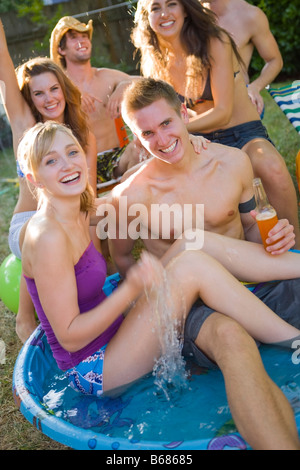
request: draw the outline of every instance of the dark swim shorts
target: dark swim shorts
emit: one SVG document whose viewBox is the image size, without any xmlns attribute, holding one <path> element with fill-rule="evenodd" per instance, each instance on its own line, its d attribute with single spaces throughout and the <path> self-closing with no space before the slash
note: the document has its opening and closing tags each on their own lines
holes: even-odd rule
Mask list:
<svg viewBox="0 0 300 470">
<path fill-rule="evenodd" d="M 256 138 L 262 138 L 267 140 L 274 145 L 269 136 L 266 129 L 260 120 L 255 120 L 225 129 L 222 129 L 208 133 L 194 133 L 194 135 L 200 135 L 206 138 L 212 142 L 221 144 L 241 149 L 245 145 L 252 140 Z"/>
<path fill-rule="evenodd" d="M 265 283 L 257 284 L 253 290 L 253 294 L 257 296 L 266 305 L 285 321 L 297 328 L 300 328 L 300 278 L 288 280 L 274 281 Z M 214 310 L 207 306 L 199 299 L 192 307 L 189 313 L 185 324 L 184 339 L 184 343 L 182 353 L 186 358 L 192 359 L 200 366 L 212 369 L 216 369 L 219 367 L 214 363 L 200 351 L 194 342 L 198 335 L 201 328 L 205 321 L 214 311 Z"/>
</svg>

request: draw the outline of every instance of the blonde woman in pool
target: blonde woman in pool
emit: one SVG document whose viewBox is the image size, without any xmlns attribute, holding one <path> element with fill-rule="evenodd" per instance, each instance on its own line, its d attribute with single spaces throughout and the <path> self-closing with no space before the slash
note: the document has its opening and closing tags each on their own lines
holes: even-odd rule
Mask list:
<svg viewBox="0 0 300 470">
<path fill-rule="evenodd" d="M 107 299 L 101 290 L 106 277 L 105 260 L 92 244 L 89 235 L 89 215 L 94 203 L 93 194 L 88 183 L 86 160 L 83 149 L 69 129 L 60 124 L 48 122 L 37 125 L 26 133 L 19 147 L 18 157 L 22 171 L 39 192 L 39 211 L 29 220 L 22 247 L 22 267 L 30 294 L 58 365 L 67 375 L 73 387 L 80 392 L 98 395 L 131 383 L 152 370 L 155 360 L 161 353 L 152 304 L 156 299 L 156 290 L 165 278 L 174 301 L 173 318 L 183 323 L 185 319 L 184 311 L 188 312 L 199 297 L 215 311 L 215 338 L 208 349 L 205 340 L 201 345 L 209 356 L 214 349 L 226 382 L 227 391 L 236 424 L 252 447 L 282 448 L 299 449 L 299 441 L 292 411 L 285 397 L 267 375 L 262 365 L 253 337 L 267 343 L 287 340 L 299 335 L 299 330 L 284 322 L 247 290 L 213 258 L 201 251 L 183 251 L 164 267 L 154 256 L 144 254 L 139 263 L 132 268 L 123 282 Z M 242 388 L 247 386 L 247 399 L 253 398 L 247 405 L 253 416 L 251 424 L 235 411 L 239 391 L 232 374 L 234 368 L 239 374 Z M 260 427 L 269 427 L 263 439 L 258 438 L 257 426 L 253 426 L 254 414 Z M 229 338 L 225 328 L 232 331 L 232 324 L 235 335 Z M 261 409 L 253 413 L 253 399 Z M 144 296 L 144 289 L 149 290 L 149 296 Z M 220 318 L 225 321 L 220 329 Z M 214 294 L 218 284 L 218 297 Z M 186 304 L 182 309 L 182 298 Z M 235 354 L 238 347 L 240 355 Z M 127 315 L 122 314 L 129 308 Z"/>
</svg>

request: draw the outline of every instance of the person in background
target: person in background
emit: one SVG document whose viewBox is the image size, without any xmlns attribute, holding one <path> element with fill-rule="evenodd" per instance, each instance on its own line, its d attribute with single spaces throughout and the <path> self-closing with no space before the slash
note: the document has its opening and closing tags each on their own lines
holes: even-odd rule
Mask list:
<svg viewBox="0 0 300 470">
<path fill-rule="evenodd" d="M 258 7 L 250 4 L 244 0 L 210 0 L 202 2 L 204 6 L 214 12 L 218 18 L 218 24 L 227 31 L 229 32 L 236 43 L 240 54 L 245 65 L 243 72 L 248 89 L 248 93 L 251 100 L 256 107 L 262 119 L 264 111 L 264 104 L 263 99 L 260 93 L 266 86 L 273 82 L 283 67 L 283 60 L 277 43 L 271 31 L 268 19 L 264 12 Z M 256 48 L 258 53 L 265 63 L 258 76 L 250 83 L 248 71 L 253 53 Z"/>
<path fill-rule="evenodd" d="M 121 147 L 115 121 L 120 115 L 120 103 L 124 89 L 137 77 L 133 77 L 121 71 L 109 68 L 96 68 L 91 65 L 92 43 L 93 26 L 91 20 L 86 24 L 70 16 L 65 16 L 59 20 L 52 32 L 50 42 L 50 56 L 57 65 L 61 66 L 64 71 L 80 90 L 82 95 L 83 107 L 88 116 L 90 127 L 96 137 L 97 145 L 97 180 L 98 184 L 121 177 L 125 171 L 134 166 L 140 162 L 140 148 L 133 142 Z"/>
<path fill-rule="evenodd" d="M 60 19 L 51 34 L 50 47 L 50 57 L 58 64 L 81 91 L 84 109 L 88 116 L 91 129 L 96 137 L 97 145 L 97 183 L 105 182 L 115 178 L 120 179 L 125 172 L 133 168 L 149 156 L 136 140 L 120 148 L 119 137 L 116 128 L 115 120 L 121 118 L 120 111 L 121 103 L 124 91 L 132 81 L 139 80 L 140 76 L 131 76 L 121 71 L 113 69 L 92 67 L 91 62 L 93 25 L 91 20 L 85 24 L 72 17 L 68 16 Z M 200 152 L 205 140 L 190 136 L 196 149 Z"/>
<path fill-rule="evenodd" d="M 89 171 L 89 176 L 92 187 L 96 192 L 96 138 L 89 129 L 87 119 L 81 108 L 81 96 L 79 90 L 73 83 L 52 60 L 45 58 L 34 58 L 24 63 L 15 70 L 7 45 L 4 29 L 0 20 L 0 78 L 5 84 L 5 95 L 4 105 L 12 130 L 14 153 L 16 157 L 19 142 L 25 131 L 32 127 L 38 122 L 52 120 L 65 123 L 73 130 L 85 150 Z M 9 246 L 11 251 L 16 257 L 21 258 L 20 248 L 28 221 L 37 210 L 37 201 L 33 193 L 30 189 L 22 172 L 18 168 L 19 184 L 19 192 L 18 199 L 10 225 L 9 236 Z M 23 343 L 36 327 L 36 323 L 33 305 L 25 287 L 21 281 L 19 309 L 16 319 L 16 332 Z M 99 249 L 99 241 L 93 227 L 91 235 L 96 246 Z"/>
<path fill-rule="evenodd" d="M 261 178 L 270 202 L 276 209 L 280 219 L 286 218 L 294 227 L 296 238 L 296 247 L 300 248 L 300 236 L 296 190 L 284 160 L 272 143 L 255 107 L 249 98 L 243 75 L 243 62 L 234 42 L 226 31 L 218 26 L 216 14 L 203 7 L 199 0 L 139 0 L 135 17 L 135 25 L 132 32 L 132 41 L 141 54 L 141 71 L 144 76 L 164 80 L 172 85 L 189 110 L 189 120 L 187 127 L 190 133 L 204 136 L 211 141 L 242 149 L 249 155 L 255 176 Z"/>
</svg>

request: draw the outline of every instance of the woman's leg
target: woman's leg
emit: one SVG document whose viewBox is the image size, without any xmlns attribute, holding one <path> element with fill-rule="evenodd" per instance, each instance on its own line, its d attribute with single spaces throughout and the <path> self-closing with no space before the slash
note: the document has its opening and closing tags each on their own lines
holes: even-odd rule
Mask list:
<svg viewBox="0 0 300 470">
<path fill-rule="evenodd" d="M 21 277 L 19 299 L 19 305 L 18 312 L 16 318 L 16 332 L 20 340 L 24 343 L 33 332 L 37 326 L 35 315 L 35 309 L 33 303 L 29 294 L 27 288 L 26 282 L 22 274 Z"/>
<path fill-rule="evenodd" d="M 209 306 L 217 312 L 227 315 L 238 322 L 251 336 L 264 343 L 274 343 L 297 337 L 300 331 L 282 320 L 242 285 L 221 265 L 214 259 L 202 252 L 197 251 L 181 252 L 166 268 L 166 284 L 162 285 L 169 288 L 173 304 L 173 319 L 182 321 L 198 296 Z M 131 382 L 152 370 L 155 358 L 158 358 L 161 353 L 161 347 L 157 331 L 159 315 L 164 312 L 157 312 L 153 306 L 156 302 L 155 295 L 151 294 L 149 300 L 144 296 L 137 303 L 127 316 L 117 333 L 107 347 L 104 365 L 104 386 L 106 390 L 114 388 Z M 164 294 L 163 289 L 159 289 L 160 303 Z"/>
<path fill-rule="evenodd" d="M 235 239 L 211 232 L 204 232 L 204 244 L 202 250 L 217 260 L 231 273 L 237 278 L 242 281 L 251 282 L 265 282 L 275 280 L 291 279 L 300 277 L 300 253 L 287 252 L 279 256 L 275 256 L 268 254 L 260 244 L 242 240 Z M 188 239 L 183 238 L 178 240 L 171 246 L 162 259 L 163 264 L 166 264 L 175 256 L 186 249 L 186 242 L 190 240 L 191 235 L 187 233 Z"/>
<path fill-rule="evenodd" d="M 268 376 L 263 366 L 255 343 L 243 327 L 229 317 L 215 312 L 205 321 L 196 340 L 197 345 L 204 353 L 218 364 L 224 376 L 228 401 L 237 426 L 242 435 L 253 448 L 262 449 L 300 449 L 299 441 L 293 413 L 284 395 Z M 185 295 L 187 311 L 198 295 L 205 297 L 207 302 L 225 312 L 234 312 L 235 317 L 245 318 L 251 323 L 249 316 L 253 315 L 253 328 L 257 330 L 268 328 L 272 331 L 272 320 L 276 316 L 213 259 L 200 252 L 184 252 L 173 261 L 167 268 L 166 282 L 170 285 L 174 308 L 173 317 L 182 320 L 186 313 L 182 306 L 182 301 Z M 125 319 L 119 330 L 107 347 L 104 360 L 103 381 L 105 391 L 118 388 L 135 380 L 152 370 L 155 360 L 161 353 L 161 346 L 159 341 L 157 311 L 149 304 L 149 300 L 144 295 Z M 150 296 L 150 303 L 157 300 Z M 216 296 L 216 285 L 218 289 Z"/>
</svg>

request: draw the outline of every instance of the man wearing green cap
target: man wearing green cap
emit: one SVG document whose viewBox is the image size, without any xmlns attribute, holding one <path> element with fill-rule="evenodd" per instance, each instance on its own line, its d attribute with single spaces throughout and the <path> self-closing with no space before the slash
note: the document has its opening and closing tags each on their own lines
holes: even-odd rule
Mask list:
<svg viewBox="0 0 300 470">
<path fill-rule="evenodd" d="M 119 177 L 127 170 L 139 162 L 139 151 L 133 143 L 126 146 L 121 147 L 114 119 L 119 116 L 119 107 L 124 89 L 128 86 L 134 78 L 121 71 L 113 69 L 92 67 L 91 62 L 93 25 L 91 19 L 87 24 L 83 23 L 72 17 L 67 16 L 60 19 L 52 32 L 50 42 L 50 57 L 63 68 L 65 72 L 81 91 L 83 107 L 89 117 L 90 127 L 96 137 L 98 158 L 97 163 L 98 184 Z"/>
</svg>

